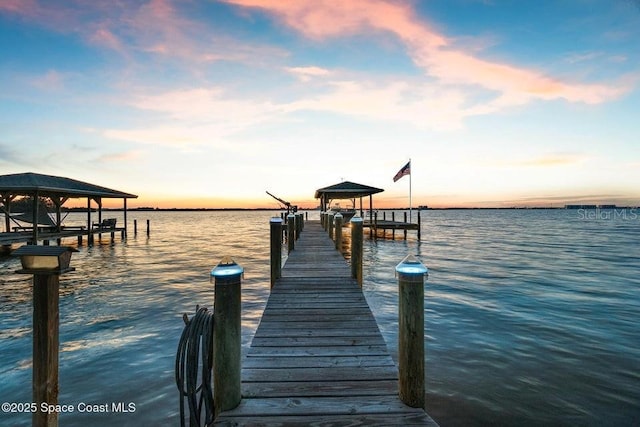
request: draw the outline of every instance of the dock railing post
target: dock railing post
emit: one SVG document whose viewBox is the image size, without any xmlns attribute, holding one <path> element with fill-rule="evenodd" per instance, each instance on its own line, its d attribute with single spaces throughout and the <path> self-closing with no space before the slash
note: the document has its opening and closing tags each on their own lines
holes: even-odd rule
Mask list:
<svg viewBox="0 0 640 427">
<path fill-rule="evenodd" d="M 214 355 L 213 372 L 215 417 L 221 412 L 235 408 L 241 402 L 241 279 L 244 269 L 227 256 L 211 271 L 211 277 L 214 281 L 215 292 L 214 301 L 214 340 L 213 349 Z"/>
<path fill-rule="evenodd" d="M 288 215 L 287 216 L 287 235 L 288 251 L 289 253 L 294 250 L 295 246 L 295 215 L 291 214 L 290 214 Z"/>
<path fill-rule="evenodd" d="M 404 240 L 408 239 L 407 238 L 407 228 L 405 228 L 404 231 Z M 407 212 L 404 212 L 404 222 L 407 223 L 408 223 L 407 220 Z"/>
<path fill-rule="evenodd" d="M 424 339 L 424 285 L 425 277 L 428 277 L 428 269 L 410 254 L 400 263 L 395 267 L 398 278 L 399 294 L 399 328 L 398 359 L 399 381 L 399 398 L 410 407 L 425 408 L 425 362 Z"/>
<path fill-rule="evenodd" d="M 335 239 L 334 238 L 334 213 L 329 213 L 328 216 L 328 233 L 331 240 Z"/>
<path fill-rule="evenodd" d="M 342 214 L 338 212 L 334 217 L 335 227 L 335 247 L 338 251 L 342 252 L 342 226 L 343 218 Z"/>
<path fill-rule="evenodd" d="M 351 232 L 351 277 L 357 280 L 358 284 L 362 287 L 363 281 L 363 219 L 358 216 L 354 216 L 350 222 L 352 227 Z"/>
<path fill-rule="evenodd" d="M 373 224 L 374 236 L 377 240 L 378 226 L 378 211 L 374 212 L 374 219 Z"/>
<path fill-rule="evenodd" d="M 282 219 L 278 217 L 275 217 L 270 219 L 270 243 L 271 287 L 273 287 L 276 281 L 281 275 L 282 253 Z"/>
<path fill-rule="evenodd" d="M 295 213 L 296 219 L 296 240 L 299 239 L 301 233 L 303 229 L 303 215 L 299 213 L 297 213 L 296 215 Z"/>
</svg>

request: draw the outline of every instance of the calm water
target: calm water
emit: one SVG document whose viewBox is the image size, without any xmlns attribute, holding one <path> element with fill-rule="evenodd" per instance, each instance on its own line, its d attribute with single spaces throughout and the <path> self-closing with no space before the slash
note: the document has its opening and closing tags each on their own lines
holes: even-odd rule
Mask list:
<svg viewBox="0 0 640 427">
<path fill-rule="evenodd" d="M 493 210 L 423 211 L 423 239 L 365 241 L 365 293 L 393 355 L 397 352 L 397 294 L 394 266 L 408 253 L 416 254 L 431 269 L 426 288 L 425 313 L 427 368 L 427 411 L 442 425 L 640 425 L 640 247 L 640 211 Z M 136 412 L 106 416 L 77 413 L 60 415 L 60 425 L 178 425 L 178 397 L 174 379 L 175 352 L 182 327 L 181 314 L 194 312 L 196 304 L 212 307 L 213 297 L 208 271 L 227 254 L 245 267 L 243 286 L 243 346 L 248 347 L 269 293 L 268 222 L 274 212 L 130 212 L 129 219 L 151 220 L 151 236 L 142 233 L 111 245 L 107 237 L 101 245 L 80 248 L 71 261 L 78 271 L 61 276 L 60 325 L 60 404 L 133 402 Z M 27 402 L 31 400 L 31 299 L 30 278 L 12 273 L 19 264 L 12 258 L 0 258 L 0 401 Z M 0 413 L 0 425 L 30 426 L 31 416 Z"/>
</svg>

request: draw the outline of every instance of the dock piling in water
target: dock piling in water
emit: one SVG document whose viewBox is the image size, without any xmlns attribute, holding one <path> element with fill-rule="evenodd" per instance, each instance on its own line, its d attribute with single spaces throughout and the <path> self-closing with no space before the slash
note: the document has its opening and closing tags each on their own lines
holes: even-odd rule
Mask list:
<svg viewBox="0 0 640 427">
<path fill-rule="evenodd" d="M 428 275 L 428 269 L 421 263 L 410 255 L 395 267 L 398 278 L 399 294 L 399 341 L 398 345 L 399 395 L 402 401 L 409 406 L 419 408 L 425 408 L 425 377 L 424 328 L 424 285 L 425 275 Z"/>
<path fill-rule="evenodd" d="M 275 217 L 270 219 L 270 258 L 271 272 L 270 276 L 271 280 L 271 287 L 272 287 L 281 274 L 282 254 L 282 219 L 278 217 Z"/>
<path fill-rule="evenodd" d="M 334 218 L 335 214 L 331 212 L 329 212 L 327 218 L 327 228 L 330 239 L 333 240 L 334 238 Z"/>
<path fill-rule="evenodd" d="M 339 212 L 334 216 L 335 228 L 335 247 L 340 253 L 342 250 L 342 226 L 343 216 Z"/>
<path fill-rule="evenodd" d="M 362 288 L 363 280 L 363 220 L 360 216 L 355 216 L 350 220 L 351 228 L 351 277 L 357 280 L 358 283 Z"/>
<path fill-rule="evenodd" d="M 229 258 L 224 258 L 211 272 L 215 288 L 214 307 L 214 403 L 216 414 L 220 412 L 235 408 L 241 401 L 241 280 L 243 268 Z"/>
<path fill-rule="evenodd" d="M 292 252 L 295 248 L 295 215 L 291 214 L 290 213 L 287 217 L 287 233 L 288 253 Z"/>
</svg>

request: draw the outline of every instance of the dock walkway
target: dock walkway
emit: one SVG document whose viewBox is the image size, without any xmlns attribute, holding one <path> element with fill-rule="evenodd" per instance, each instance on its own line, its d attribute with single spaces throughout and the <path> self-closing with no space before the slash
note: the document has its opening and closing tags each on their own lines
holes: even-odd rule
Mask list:
<svg viewBox="0 0 640 427">
<path fill-rule="evenodd" d="M 221 413 L 216 419 L 215 426 L 235 425 L 285 426 L 302 425 L 326 426 L 383 425 L 387 426 L 438 425 L 421 409 L 408 407 L 398 398 L 398 372 L 360 287 L 351 275 L 349 266 L 318 222 L 307 222 L 304 229 L 272 290 L 261 321 L 246 356 L 242 362 L 242 402 L 235 409 Z"/>
</svg>

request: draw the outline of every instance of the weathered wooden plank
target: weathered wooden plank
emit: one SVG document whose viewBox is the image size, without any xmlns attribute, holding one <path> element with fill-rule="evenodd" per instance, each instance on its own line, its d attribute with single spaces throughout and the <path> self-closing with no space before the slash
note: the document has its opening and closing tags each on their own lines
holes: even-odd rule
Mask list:
<svg viewBox="0 0 640 427">
<path fill-rule="evenodd" d="M 393 366 L 381 366 L 379 367 L 358 367 L 356 370 L 352 367 L 327 367 L 323 368 L 315 367 L 273 369 L 269 368 L 251 369 L 244 369 L 242 373 L 242 380 L 245 382 L 273 382 L 277 381 L 284 382 L 332 381 L 344 380 L 351 381 L 363 381 L 368 379 L 389 380 L 397 380 L 398 376 L 397 371 Z M 292 384 L 292 388 L 296 386 Z"/>
<path fill-rule="evenodd" d="M 242 388 L 242 393 L 244 398 L 263 397 L 298 397 L 331 396 L 335 397 L 340 396 L 347 398 L 353 396 L 356 389 L 359 396 L 394 396 L 397 392 L 397 380 L 385 380 L 347 381 L 340 379 L 332 381 L 309 381 L 301 383 L 295 383 L 295 387 L 291 382 L 244 382 Z"/>
<path fill-rule="evenodd" d="M 396 366 L 390 356 L 386 355 L 372 356 L 358 356 L 348 355 L 346 356 L 319 356 L 311 358 L 309 357 L 284 357 L 262 358 L 246 357 L 243 361 L 243 368 L 289 368 L 308 367 L 315 366 L 320 368 L 325 367 L 353 367 Z"/>
<path fill-rule="evenodd" d="M 216 421 L 215 425 L 224 427 L 239 426 L 261 426 L 284 427 L 297 427 L 301 426 L 318 427 L 350 427 L 373 426 L 429 426 L 437 427 L 437 424 L 423 412 L 413 412 L 404 414 L 377 414 L 373 415 L 367 414 L 345 417 L 340 415 L 336 416 L 330 415 L 318 417 L 314 415 L 289 417 L 290 416 L 266 416 L 248 417 L 240 419 L 233 417 L 227 417 L 225 414 Z"/>
<path fill-rule="evenodd" d="M 315 346 L 381 346 L 385 345 L 383 338 L 379 335 L 358 336 L 356 337 L 352 336 L 348 337 L 332 336 L 326 337 L 322 336 L 304 337 L 272 337 L 268 338 L 254 337 L 252 344 L 255 347 L 284 347 Z"/>
<path fill-rule="evenodd" d="M 303 397 L 287 398 L 261 398 L 243 399 L 238 407 L 226 412 L 226 416 L 231 417 L 239 415 L 243 416 L 308 415 L 322 416 L 329 415 L 379 414 L 424 413 L 422 410 L 409 408 L 398 399 L 391 399 L 387 396 L 353 396 L 348 399 L 341 397 L 334 397 L 316 396 L 312 398 Z"/>
<path fill-rule="evenodd" d="M 269 357 L 280 356 L 333 356 L 356 355 L 366 355 L 370 356 L 379 355 L 384 355 L 388 354 L 387 346 L 323 346 L 319 347 L 309 346 L 304 347 L 283 347 L 279 348 L 267 347 L 251 347 L 246 354 L 253 356 L 265 356 Z"/>
<path fill-rule="evenodd" d="M 289 330 L 275 329 L 261 329 L 254 335 L 254 339 L 259 338 L 292 337 L 351 337 L 378 336 L 380 333 L 378 327 L 367 327 L 369 328 L 352 329 L 333 328 L 327 329 L 293 329 Z"/>
<path fill-rule="evenodd" d="M 352 320 L 337 320 L 333 321 L 329 320 L 325 321 L 316 320 L 300 321 L 272 321 L 259 324 L 259 329 L 274 329 L 272 328 L 281 329 L 304 329 L 315 328 L 317 329 L 320 324 L 324 328 L 329 328 L 333 329 L 340 328 L 355 328 L 367 326 L 372 326 L 371 320 L 367 319 L 356 319 Z"/>
</svg>

